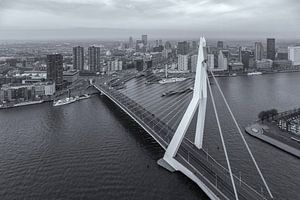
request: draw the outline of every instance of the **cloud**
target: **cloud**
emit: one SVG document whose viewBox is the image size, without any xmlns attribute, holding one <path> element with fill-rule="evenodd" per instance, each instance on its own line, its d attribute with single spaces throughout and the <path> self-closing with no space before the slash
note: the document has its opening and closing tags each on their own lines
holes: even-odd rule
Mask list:
<svg viewBox="0 0 300 200">
<path fill-rule="evenodd" d="M 117 28 L 160 29 L 184 29 L 214 31 L 231 31 L 272 32 L 300 32 L 300 1 L 296 0 L 274 0 L 270 1 L 254 0 L 249 1 L 239 0 L 12 0 L 0 0 L 0 28 L 8 27 L 31 28 L 62 28 L 85 27 L 99 28 L 102 27 Z"/>
</svg>

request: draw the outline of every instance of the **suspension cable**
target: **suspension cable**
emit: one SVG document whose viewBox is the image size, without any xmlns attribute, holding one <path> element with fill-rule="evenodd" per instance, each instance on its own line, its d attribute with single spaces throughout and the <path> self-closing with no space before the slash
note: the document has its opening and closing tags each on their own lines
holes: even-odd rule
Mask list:
<svg viewBox="0 0 300 200">
<path fill-rule="evenodd" d="M 273 199 L 273 196 L 268 186 L 260 169 L 248 145 L 248 144 L 245 139 L 233 113 L 222 91 L 218 82 L 215 77 L 213 72 L 211 71 L 210 71 L 214 80 L 221 95 L 232 118 L 236 126 L 241 137 L 252 160 L 255 165 L 256 168 L 267 190 L 271 198 Z"/>
<path fill-rule="evenodd" d="M 235 199 L 238 200 L 239 200 L 235 184 L 231 168 L 230 162 L 228 156 L 226 147 L 225 142 L 223 136 L 222 130 L 219 119 L 217 109 L 215 103 L 214 97 L 212 92 L 210 83 L 208 78 L 207 78 L 209 89 L 210 94 L 212 101 L 214 111 L 218 127 L 220 136 L 221 138 L 222 144 L 224 151 L 228 168 L 231 180 L 232 183 L 235 196 Z"/>
</svg>

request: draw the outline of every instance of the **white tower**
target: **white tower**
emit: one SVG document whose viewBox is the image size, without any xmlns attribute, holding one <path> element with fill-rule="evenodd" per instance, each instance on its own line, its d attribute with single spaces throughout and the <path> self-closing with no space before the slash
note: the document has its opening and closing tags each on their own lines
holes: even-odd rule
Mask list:
<svg viewBox="0 0 300 200">
<path fill-rule="evenodd" d="M 197 66 L 195 78 L 193 97 L 174 135 L 169 145 L 168 146 L 163 159 L 158 161 L 159 164 L 171 170 L 179 170 L 174 159 L 177 152 L 193 118 L 198 108 L 198 115 L 197 124 L 194 143 L 199 149 L 202 148 L 204 127 L 206 109 L 207 97 L 207 74 L 206 55 L 207 57 L 206 50 L 206 43 L 205 38 L 201 37 L 200 40 L 200 44 L 199 48 Z"/>
</svg>

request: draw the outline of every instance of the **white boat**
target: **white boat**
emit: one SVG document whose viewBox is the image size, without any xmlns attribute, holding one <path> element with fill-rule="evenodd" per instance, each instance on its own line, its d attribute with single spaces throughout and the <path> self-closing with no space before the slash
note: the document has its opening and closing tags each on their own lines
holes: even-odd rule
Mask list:
<svg viewBox="0 0 300 200">
<path fill-rule="evenodd" d="M 160 79 L 159 83 L 162 84 L 172 83 L 184 81 L 188 78 L 166 78 L 161 80 Z"/>
<path fill-rule="evenodd" d="M 13 106 L 13 107 L 17 107 L 30 105 L 39 104 L 45 102 L 42 100 L 38 101 L 30 101 L 26 102 L 18 103 L 14 105 Z"/>
<path fill-rule="evenodd" d="M 77 98 L 75 97 L 69 97 L 59 100 L 53 102 L 53 106 L 58 106 L 70 104 L 76 102 L 78 100 L 78 96 Z"/>
<path fill-rule="evenodd" d="M 246 74 L 249 76 L 258 75 L 262 75 L 264 73 L 260 72 L 251 72 Z"/>
</svg>

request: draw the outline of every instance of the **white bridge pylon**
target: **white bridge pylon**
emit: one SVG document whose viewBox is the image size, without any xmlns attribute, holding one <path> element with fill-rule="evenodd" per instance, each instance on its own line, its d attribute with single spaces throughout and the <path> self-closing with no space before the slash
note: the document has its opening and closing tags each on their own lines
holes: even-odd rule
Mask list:
<svg viewBox="0 0 300 200">
<path fill-rule="evenodd" d="M 201 149 L 203 144 L 204 128 L 206 112 L 207 96 L 207 86 L 209 86 L 210 93 L 220 135 L 227 163 L 227 165 L 234 193 L 235 200 L 239 200 L 238 194 L 226 148 L 225 142 L 223 136 L 222 129 L 220 124 L 218 115 L 210 85 L 207 85 L 208 80 L 206 59 L 207 55 L 206 42 L 204 37 L 201 37 L 199 47 L 197 65 L 194 87 L 193 95 L 192 99 L 177 128 L 167 148 L 163 158 L 158 161 L 158 164 L 167 169 L 171 171 L 180 171 L 192 180 L 198 184 L 203 191 L 207 194 L 210 199 L 215 200 L 219 200 L 219 197 L 207 186 L 191 171 L 175 159 L 175 157 L 187 131 L 194 116 L 198 108 L 198 115 L 194 143 L 197 148 Z M 212 76 L 215 81 L 218 88 L 234 122 L 252 160 L 268 192 L 269 196 L 273 199 L 273 196 L 262 174 L 246 141 L 234 116 L 220 87 L 212 71 Z"/>
<path fill-rule="evenodd" d="M 173 158 L 176 154 L 181 143 L 197 110 L 198 108 L 198 116 L 196 130 L 194 144 L 200 149 L 202 148 L 203 140 L 204 129 L 207 99 L 207 76 L 206 53 L 206 42 L 204 37 L 201 37 L 200 40 L 198 55 L 197 65 L 195 79 L 193 95 L 192 99 L 181 121 L 178 126 L 176 131 L 165 153 L 164 158 Z"/>
<path fill-rule="evenodd" d="M 198 108 L 198 116 L 194 144 L 201 150 L 203 142 L 204 126 L 206 112 L 207 94 L 207 79 L 206 50 L 206 42 L 204 37 L 201 37 L 200 39 L 198 55 L 197 66 L 194 86 L 193 97 L 176 130 L 176 131 L 167 148 L 163 158 L 158 160 L 158 164 L 163 167 L 171 171 L 180 171 L 192 180 L 207 194 L 210 199 L 215 200 L 219 200 L 218 196 L 212 192 L 212 190 L 201 181 L 193 172 L 189 170 L 183 165 L 175 159 L 174 159 L 193 118 Z"/>
</svg>

